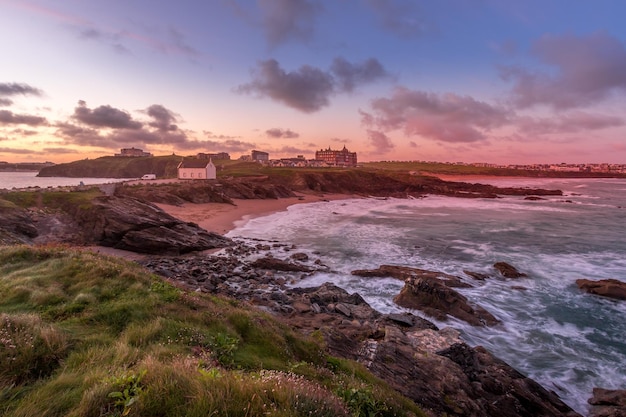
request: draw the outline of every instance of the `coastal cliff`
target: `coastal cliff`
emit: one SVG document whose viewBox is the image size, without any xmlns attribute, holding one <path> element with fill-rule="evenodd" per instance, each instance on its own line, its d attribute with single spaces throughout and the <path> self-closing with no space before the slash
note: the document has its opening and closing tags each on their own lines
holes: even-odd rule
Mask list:
<svg viewBox="0 0 626 417">
<path fill-rule="evenodd" d="M 226 179 L 216 183 L 200 181 L 182 184 L 119 185 L 111 196 L 103 195 L 97 188 L 71 192 L 59 191 L 12 192 L 2 195 L 0 236 L 10 236 L 3 244 L 60 242 L 74 244 L 98 244 L 156 254 L 143 263 L 146 268 L 181 287 L 188 293 L 207 293 L 252 305 L 271 314 L 296 331 L 312 337 L 321 337 L 327 354 L 359 362 L 380 379 L 417 405 L 429 416 L 578 416 L 553 393 L 518 372 L 480 347 L 472 348 L 463 343 L 451 328 L 440 329 L 424 319 L 410 315 L 382 315 L 373 309 L 357 294 L 350 294 L 329 284 L 313 289 L 288 288 L 286 282 L 296 282 L 301 275 L 326 270 L 323 259 L 311 259 L 303 254 L 294 253 L 292 246 L 269 242 L 242 243 L 211 235 L 209 244 L 205 242 L 206 232 L 194 225 L 171 218 L 148 201 L 165 201 L 172 203 L 197 202 L 220 202 L 228 205 L 231 198 L 278 198 L 304 191 L 323 193 L 346 191 L 364 195 L 418 197 L 428 193 L 469 197 L 496 197 L 503 194 L 524 195 L 561 195 L 558 190 L 500 189 L 494 187 L 443 181 L 413 176 L 383 177 L 379 175 L 362 175 L 357 179 L 349 172 L 322 174 L 317 173 L 280 179 Z M 210 247 L 228 247 L 224 256 L 190 254 L 186 256 L 168 256 L 201 250 Z M 289 254 L 288 259 L 278 259 L 273 249 Z"/>
</svg>

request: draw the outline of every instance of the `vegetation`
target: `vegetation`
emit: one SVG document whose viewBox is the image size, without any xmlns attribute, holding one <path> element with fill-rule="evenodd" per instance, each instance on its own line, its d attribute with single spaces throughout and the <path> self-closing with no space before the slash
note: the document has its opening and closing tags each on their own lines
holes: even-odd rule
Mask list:
<svg viewBox="0 0 626 417">
<path fill-rule="evenodd" d="M 74 190 L 70 192 L 61 189 L 30 191 L 14 191 L 0 194 L 0 207 L 11 205 L 28 208 L 34 207 L 50 209 L 67 209 L 73 207 L 84 207 L 89 206 L 92 200 L 96 197 L 104 195 L 96 186 L 82 190 Z"/>
<path fill-rule="evenodd" d="M 146 157 L 117 157 L 111 156 L 92 159 L 87 159 L 46 167 L 40 170 L 39 176 L 49 177 L 54 176 L 74 177 L 78 178 L 82 177 L 111 178 L 139 178 L 145 174 L 150 173 L 155 173 L 157 177 L 174 178 L 177 174 L 177 166 L 183 157 L 172 155 L 170 156 Z"/>
<path fill-rule="evenodd" d="M 414 403 L 396 393 L 356 363 L 327 356 L 320 341 L 303 337 L 266 315 L 241 305 L 234 300 L 183 291 L 146 271 L 139 265 L 118 259 L 62 247 L 37 247 L 14 246 L 0 248 L 0 415 L 6 416 L 406 416 L 423 415 Z"/>
</svg>

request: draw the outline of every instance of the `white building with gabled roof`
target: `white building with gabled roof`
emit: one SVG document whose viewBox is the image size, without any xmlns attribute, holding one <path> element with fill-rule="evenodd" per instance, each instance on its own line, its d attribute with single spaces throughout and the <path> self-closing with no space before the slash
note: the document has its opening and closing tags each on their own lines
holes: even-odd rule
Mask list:
<svg viewBox="0 0 626 417">
<path fill-rule="evenodd" d="M 216 168 L 211 159 L 207 160 L 193 159 L 183 159 L 179 164 L 177 168 L 178 172 L 178 178 L 183 180 L 206 179 L 216 179 Z"/>
</svg>

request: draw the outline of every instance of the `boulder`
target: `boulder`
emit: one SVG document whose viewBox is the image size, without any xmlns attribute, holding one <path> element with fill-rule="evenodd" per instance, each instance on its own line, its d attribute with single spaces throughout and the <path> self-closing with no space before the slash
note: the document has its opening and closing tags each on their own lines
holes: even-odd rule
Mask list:
<svg viewBox="0 0 626 417">
<path fill-rule="evenodd" d="M 592 406 L 589 417 L 626 417 L 626 390 L 610 390 L 599 388 L 593 388 L 593 396 L 588 401 Z"/>
<path fill-rule="evenodd" d="M 403 307 L 421 310 L 425 313 L 439 320 L 443 321 L 447 320 L 448 315 L 455 317 L 475 326 L 495 325 L 500 322 L 490 313 L 479 306 L 472 307 L 466 298 L 455 290 L 446 285 L 445 281 L 432 277 L 407 278 L 404 287 L 401 291 L 394 299 L 395 303 Z"/>
<path fill-rule="evenodd" d="M 30 243 L 32 239 L 39 235 L 32 217 L 27 210 L 18 207 L 8 202 L 0 201 L 0 244 L 4 245 Z"/>
<path fill-rule="evenodd" d="M 515 267 L 505 262 L 496 262 L 493 266 L 499 271 L 501 275 L 507 278 L 515 278 L 526 277 L 527 274 L 519 272 Z"/>
<path fill-rule="evenodd" d="M 626 300 L 626 282 L 623 282 L 616 279 L 607 279 L 596 281 L 585 279 L 579 279 L 575 281 L 579 288 L 589 293 L 609 298 L 620 300 Z"/>
</svg>

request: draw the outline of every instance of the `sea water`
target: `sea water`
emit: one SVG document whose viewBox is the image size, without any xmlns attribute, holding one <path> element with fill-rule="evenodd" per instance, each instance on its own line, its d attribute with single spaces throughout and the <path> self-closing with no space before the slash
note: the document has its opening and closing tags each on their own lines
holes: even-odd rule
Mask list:
<svg viewBox="0 0 626 417">
<path fill-rule="evenodd" d="M 283 241 L 296 244 L 301 251 L 317 252 L 333 272 L 316 274 L 299 282 L 297 286 L 314 286 L 330 281 L 350 292 L 358 292 L 373 307 L 382 312 L 407 311 L 394 304 L 392 298 L 403 288 L 403 282 L 389 278 L 361 278 L 349 274 L 354 269 L 376 268 L 382 264 L 401 265 L 445 272 L 462 277 L 475 287 L 460 290 L 470 301 L 482 306 L 496 316 L 503 324 L 491 327 L 473 327 L 454 319 L 444 323 L 434 321 L 439 326 L 453 326 L 461 331 L 463 339 L 470 345 L 481 345 L 517 369 L 557 393 L 569 406 L 586 415 L 593 388 L 626 389 L 626 302 L 614 301 L 582 292 L 575 284 L 576 279 L 586 278 L 595 280 L 613 278 L 626 281 L 626 179 L 495 179 L 482 181 L 496 185 L 561 189 L 565 194 L 531 202 L 515 195 L 494 199 L 467 199 L 433 196 L 417 199 L 356 199 L 289 206 L 287 211 L 243 222 L 227 236 Z M 504 279 L 495 272 L 493 264 L 500 261 L 508 262 L 529 276 L 517 279 Z M 464 270 L 488 274 L 493 277 L 484 281 L 474 281 L 465 274 Z"/>
<path fill-rule="evenodd" d="M 111 178 L 80 178 L 58 177 L 37 177 L 37 172 L 33 171 L 21 171 L 17 172 L 0 172 L 0 189 L 21 189 L 31 187 L 37 187 L 44 188 L 64 186 L 77 186 L 82 184 L 87 185 L 111 183 L 124 181 L 129 179 Z"/>
</svg>

